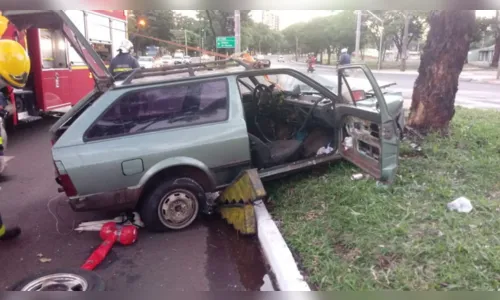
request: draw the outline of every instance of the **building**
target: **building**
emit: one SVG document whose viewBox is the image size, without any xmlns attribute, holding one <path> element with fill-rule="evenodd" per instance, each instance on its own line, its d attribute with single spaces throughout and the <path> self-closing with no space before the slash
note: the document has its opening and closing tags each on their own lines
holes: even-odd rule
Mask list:
<svg viewBox="0 0 500 300">
<path fill-rule="evenodd" d="M 493 57 L 495 45 L 492 45 L 492 46 L 471 50 L 468 53 L 468 62 L 484 62 L 491 63 Z"/>
<path fill-rule="evenodd" d="M 268 10 L 264 10 L 263 12 L 262 10 L 262 17 L 261 22 L 269 27 L 273 30 L 279 31 L 280 26 L 279 17 Z"/>
</svg>

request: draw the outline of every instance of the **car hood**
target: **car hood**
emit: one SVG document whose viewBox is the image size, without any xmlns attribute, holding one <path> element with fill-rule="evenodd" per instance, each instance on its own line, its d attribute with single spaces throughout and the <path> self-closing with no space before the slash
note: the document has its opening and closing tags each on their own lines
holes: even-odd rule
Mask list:
<svg viewBox="0 0 500 300">
<path fill-rule="evenodd" d="M 99 88 L 109 87 L 112 82 L 112 77 L 109 71 L 106 67 L 104 63 L 84 36 L 77 28 L 63 10 L 2 10 L 2 14 L 6 17 L 16 26 L 18 30 L 25 30 L 29 28 L 59 29 L 74 49 L 84 61 L 92 73 Z"/>
</svg>

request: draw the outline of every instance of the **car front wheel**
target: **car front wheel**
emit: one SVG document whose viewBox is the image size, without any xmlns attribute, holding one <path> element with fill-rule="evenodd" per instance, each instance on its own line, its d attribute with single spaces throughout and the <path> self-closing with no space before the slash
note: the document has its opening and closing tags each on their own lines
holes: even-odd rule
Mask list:
<svg viewBox="0 0 500 300">
<path fill-rule="evenodd" d="M 200 211 L 200 203 L 204 201 L 205 193 L 202 187 L 195 181 L 189 178 L 178 178 L 162 183 L 145 198 L 140 210 L 140 214 L 143 222 L 148 230 L 156 232 L 161 232 L 169 230 L 180 230 L 186 228 L 194 222 Z"/>
</svg>

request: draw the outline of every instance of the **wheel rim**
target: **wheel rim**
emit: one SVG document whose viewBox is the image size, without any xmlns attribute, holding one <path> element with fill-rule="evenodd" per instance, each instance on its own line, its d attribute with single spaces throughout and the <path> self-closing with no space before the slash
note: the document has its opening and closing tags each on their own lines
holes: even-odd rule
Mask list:
<svg viewBox="0 0 500 300">
<path fill-rule="evenodd" d="M 88 288 L 88 282 L 82 277 L 74 274 L 64 273 L 57 273 L 55 274 L 47 275 L 34 280 L 25 285 L 20 291 L 86 291 Z"/>
<path fill-rule="evenodd" d="M 198 202 L 196 196 L 189 191 L 182 189 L 177 189 L 166 194 L 162 199 L 158 207 L 158 212 L 160 220 L 167 228 L 174 229 L 181 229 L 190 225 L 196 217 L 198 212 Z"/>
</svg>

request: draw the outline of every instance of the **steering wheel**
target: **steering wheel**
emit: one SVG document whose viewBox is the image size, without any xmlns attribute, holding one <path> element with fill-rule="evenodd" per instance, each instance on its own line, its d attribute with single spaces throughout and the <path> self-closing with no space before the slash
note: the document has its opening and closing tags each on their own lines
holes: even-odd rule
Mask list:
<svg viewBox="0 0 500 300">
<path fill-rule="evenodd" d="M 254 89 L 253 92 L 253 100 L 257 102 L 257 105 L 259 105 L 262 99 L 266 100 L 266 98 L 268 99 L 272 99 L 272 89 L 269 87 L 263 84 L 257 84 Z"/>
</svg>

